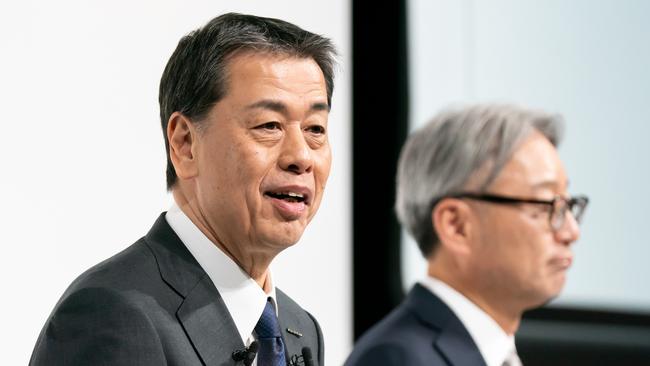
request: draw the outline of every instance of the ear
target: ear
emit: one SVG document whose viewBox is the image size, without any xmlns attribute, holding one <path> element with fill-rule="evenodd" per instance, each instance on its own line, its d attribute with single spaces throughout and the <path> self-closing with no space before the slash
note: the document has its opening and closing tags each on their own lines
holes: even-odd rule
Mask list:
<svg viewBox="0 0 650 366">
<path fill-rule="evenodd" d="M 471 209 L 464 201 L 452 198 L 447 198 L 440 201 L 434 208 L 432 212 L 432 222 L 439 239 L 440 246 L 445 248 L 449 251 L 462 255 L 466 255 L 471 253 L 470 239 L 472 234 Z"/>
<path fill-rule="evenodd" d="M 198 132 L 194 124 L 185 116 L 179 112 L 174 112 L 170 117 L 167 127 L 167 135 L 170 153 L 170 158 L 179 179 L 190 179 L 198 175 L 198 162 L 196 154 Z"/>
</svg>

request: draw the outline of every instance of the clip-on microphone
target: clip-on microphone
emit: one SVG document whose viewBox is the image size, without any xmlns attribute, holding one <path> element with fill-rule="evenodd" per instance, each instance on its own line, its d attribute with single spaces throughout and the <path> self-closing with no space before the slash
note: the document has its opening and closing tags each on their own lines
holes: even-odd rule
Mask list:
<svg viewBox="0 0 650 366">
<path fill-rule="evenodd" d="M 303 347 L 302 350 L 302 355 L 293 355 L 290 359 L 289 365 L 292 366 L 314 366 L 311 350 L 309 347 Z"/>
<path fill-rule="evenodd" d="M 237 350 L 232 353 L 232 359 L 237 362 L 242 360 L 245 366 L 250 366 L 255 358 L 258 350 L 259 345 L 257 341 L 253 341 L 249 346 L 242 350 Z"/>
</svg>

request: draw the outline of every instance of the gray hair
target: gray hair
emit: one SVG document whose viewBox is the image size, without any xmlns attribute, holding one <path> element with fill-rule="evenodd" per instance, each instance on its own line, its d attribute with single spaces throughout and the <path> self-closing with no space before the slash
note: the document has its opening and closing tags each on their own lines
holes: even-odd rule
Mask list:
<svg viewBox="0 0 650 366">
<path fill-rule="evenodd" d="M 395 208 L 401 224 L 407 229 L 417 242 L 422 253 L 426 258 L 433 252 L 439 240 L 432 224 L 431 216 L 435 203 L 440 199 L 466 189 L 471 185 L 473 190 L 484 191 L 494 180 L 520 143 L 536 130 L 545 136 L 554 146 L 558 145 L 563 129 L 563 121 L 561 116 L 512 105 L 480 104 L 461 108 L 448 109 L 440 113 L 422 128 L 410 135 L 402 150 L 399 161 L 397 179 L 396 203 Z"/>
</svg>

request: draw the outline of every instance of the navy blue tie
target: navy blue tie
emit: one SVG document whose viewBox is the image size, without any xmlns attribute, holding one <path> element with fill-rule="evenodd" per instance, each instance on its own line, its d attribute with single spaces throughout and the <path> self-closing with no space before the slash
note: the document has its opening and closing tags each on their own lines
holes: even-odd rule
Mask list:
<svg viewBox="0 0 650 366">
<path fill-rule="evenodd" d="M 262 314 L 255 328 L 258 339 L 259 347 L 257 355 L 257 366 L 286 366 L 285 349 L 281 334 L 279 325 L 275 310 L 270 298 L 269 298 Z"/>
</svg>

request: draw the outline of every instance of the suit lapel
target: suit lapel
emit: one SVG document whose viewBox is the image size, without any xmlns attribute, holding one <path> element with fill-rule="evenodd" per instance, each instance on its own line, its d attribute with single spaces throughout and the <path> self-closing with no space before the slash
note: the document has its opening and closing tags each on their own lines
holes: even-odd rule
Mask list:
<svg viewBox="0 0 650 366">
<path fill-rule="evenodd" d="M 302 332 L 293 325 L 291 321 L 287 321 L 279 320 L 280 324 L 281 330 L 282 335 L 285 346 L 286 359 L 288 360 L 295 355 L 300 356 L 304 344 L 301 343 Z M 286 330 L 291 328 L 291 333 Z"/>
<path fill-rule="evenodd" d="M 300 356 L 302 353 L 302 348 L 310 345 L 308 341 L 307 328 L 309 326 L 304 318 L 306 316 L 304 311 L 284 293 L 278 289 L 276 289 L 279 316 L 278 319 L 286 350 L 287 360 L 294 355 Z M 312 349 L 314 356 L 318 350 Z"/>
<path fill-rule="evenodd" d="M 245 347 L 240 337 L 233 320 L 212 282 L 206 275 L 188 295 L 178 311 L 177 315 L 189 337 L 206 365 L 233 365 L 234 361 L 231 356 L 233 351 L 242 349 Z"/>
<path fill-rule="evenodd" d="M 157 261 L 161 276 L 166 283 L 183 298 L 176 314 L 192 344 L 205 364 L 209 366 L 234 365 L 231 355 L 233 351 L 243 349 L 244 345 L 240 337 L 233 320 L 214 285 L 208 276 L 168 224 L 162 213 L 145 238 Z"/>
<path fill-rule="evenodd" d="M 433 346 L 448 360 L 450 364 L 459 366 L 466 365 L 485 365 L 485 362 L 473 339 L 461 322 L 446 304 L 445 304 L 436 296 L 428 290 L 418 284 L 412 289 L 407 298 L 406 303 L 410 310 L 416 314 L 420 319 L 427 323 L 438 331 L 438 337 L 433 340 Z"/>
<path fill-rule="evenodd" d="M 451 320 L 441 332 L 439 337 L 435 341 L 434 345 L 447 359 L 451 365 L 485 365 L 485 362 L 473 340 L 460 321 L 455 321 Z"/>
</svg>

